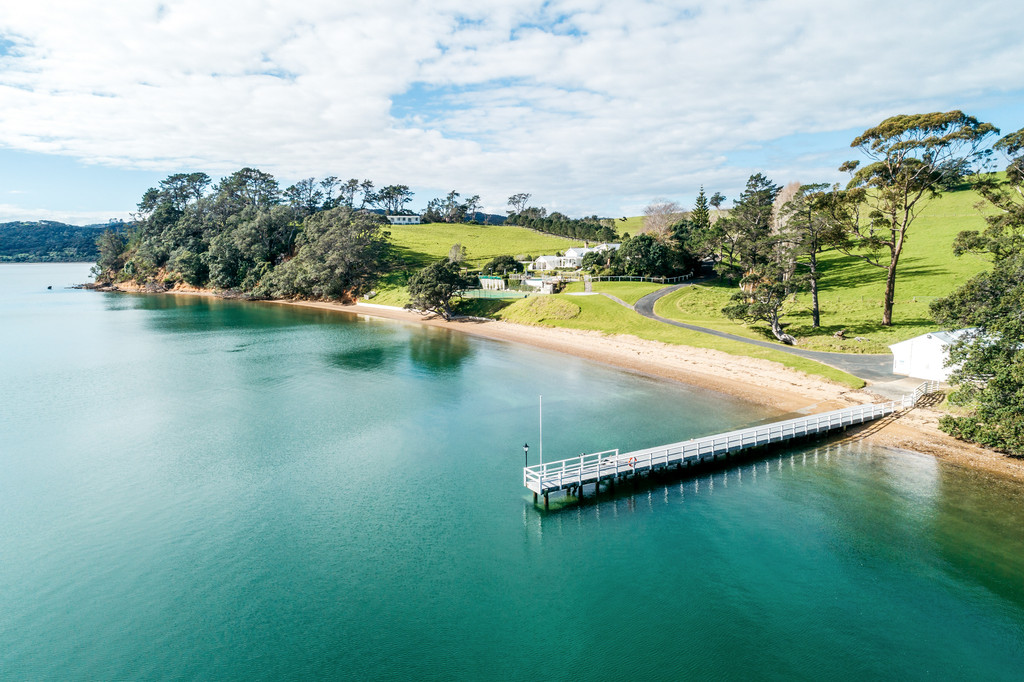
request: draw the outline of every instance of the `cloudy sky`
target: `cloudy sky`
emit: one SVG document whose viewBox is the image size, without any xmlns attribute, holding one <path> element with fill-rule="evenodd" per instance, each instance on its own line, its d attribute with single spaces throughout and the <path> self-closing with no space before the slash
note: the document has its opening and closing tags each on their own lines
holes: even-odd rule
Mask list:
<svg viewBox="0 0 1024 682">
<path fill-rule="evenodd" d="M 107 0 L 96 2 L 44 0 L 9 4 L 0 15 L 0 220 L 49 218 L 79 223 L 126 217 L 144 190 L 174 171 L 203 170 L 216 178 L 248 165 L 274 173 L 284 186 L 304 177 L 331 175 L 410 185 L 417 193 L 413 209 L 450 190 L 481 195 L 486 209 L 503 213 L 509 194 L 530 191 L 536 204 L 571 214 L 637 215 L 650 200 L 664 198 L 690 204 L 700 184 L 734 198 L 750 172 L 763 171 L 779 183 L 841 180 L 837 165 L 857 154 L 847 146 L 855 135 L 892 114 L 961 109 L 1010 132 L 1024 126 L 1024 6 L 1009 1 L 865 0 L 842 3 L 797 0 L 721 1 L 712 3 L 491 0 L 327 0 L 165 0 Z"/>
</svg>

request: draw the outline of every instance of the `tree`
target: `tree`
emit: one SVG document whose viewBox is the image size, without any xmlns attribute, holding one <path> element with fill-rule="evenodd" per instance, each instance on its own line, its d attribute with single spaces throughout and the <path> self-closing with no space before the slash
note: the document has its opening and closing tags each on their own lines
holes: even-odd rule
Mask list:
<svg viewBox="0 0 1024 682">
<path fill-rule="evenodd" d="M 335 191 L 340 185 L 340 180 L 335 176 L 328 176 L 319 182 L 323 197 L 323 202 L 322 206 L 325 210 L 337 207 L 339 204 L 339 197 L 335 195 Z"/>
<path fill-rule="evenodd" d="M 985 217 L 988 226 L 984 232 L 964 231 L 959 234 L 954 243 L 954 255 L 960 255 L 967 252 L 992 254 L 996 258 L 1006 257 L 1024 249 L 1024 128 L 1002 138 L 993 145 L 993 149 L 1006 155 L 1008 163 L 1005 169 L 1005 179 L 1000 179 L 997 174 L 984 175 L 975 185 L 976 190 L 998 210 L 995 214 Z"/>
<path fill-rule="evenodd" d="M 960 337 L 950 350 L 950 362 L 956 367 L 949 380 L 958 387 L 950 396 L 950 403 L 971 407 L 971 414 L 960 416 L 946 415 L 940 421 L 940 428 L 953 435 L 1017 456 L 1024 456 L 1024 318 L 1020 315 L 1024 307 L 1024 172 L 1024 128 L 999 140 L 994 147 L 1009 157 L 1005 181 L 987 177 L 981 193 L 1000 210 L 997 214 L 987 217 L 988 227 L 984 233 L 966 232 L 959 235 L 953 249 L 958 254 L 970 249 L 990 253 L 994 261 L 992 272 L 980 273 L 947 297 L 933 302 L 931 309 L 936 321 L 948 327 L 969 327 L 971 331 Z"/>
<path fill-rule="evenodd" d="M 610 250 L 604 251 L 590 251 L 583 256 L 581 264 L 581 268 L 585 271 L 594 271 L 610 267 L 615 255 L 615 251 Z"/>
<path fill-rule="evenodd" d="M 293 234 L 291 213 L 286 207 L 278 206 L 270 210 L 257 211 L 252 209 L 246 209 L 228 219 L 226 228 L 214 237 L 205 256 L 205 261 L 209 269 L 210 283 L 220 289 L 237 289 L 248 291 L 256 289 L 272 268 L 291 247 L 289 240 Z"/>
<path fill-rule="evenodd" d="M 796 339 L 784 332 L 779 319 L 784 302 L 798 288 L 799 280 L 794 277 L 786 243 L 779 242 L 775 257 L 766 259 L 747 271 L 741 281 L 741 290 L 733 295 L 733 302 L 722 310 L 729 317 L 753 322 L 760 321 L 767 322 L 774 336 L 779 340 L 789 345 L 793 345 Z"/>
<path fill-rule="evenodd" d="M 443 217 L 444 222 L 451 223 L 461 222 L 465 215 L 463 206 L 459 201 L 460 194 L 453 189 L 445 198 L 442 203 Z"/>
<path fill-rule="evenodd" d="M 374 205 L 376 202 L 376 195 L 374 192 L 374 183 L 368 179 L 364 179 L 358 186 L 358 190 L 361 194 L 361 198 L 360 209 L 364 208 L 368 205 Z"/>
<path fill-rule="evenodd" d="M 616 261 L 620 263 L 626 275 L 656 277 L 669 275 L 672 271 L 671 262 L 671 256 L 668 248 L 650 234 L 644 233 L 624 241 L 616 253 Z"/>
<path fill-rule="evenodd" d="M 108 280 L 122 270 L 125 263 L 125 248 L 127 243 L 123 235 L 112 230 L 104 230 L 96 240 L 97 247 L 99 254 L 94 269 L 94 273 L 97 278 L 103 278 Z"/>
<path fill-rule="evenodd" d="M 475 195 L 467 199 L 463 204 L 462 211 L 466 220 L 471 221 L 476 221 L 476 215 L 480 208 L 481 204 L 479 195 Z"/>
<path fill-rule="evenodd" d="M 938 188 L 950 178 L 951 172 L 960 172 L 964 165 L 980 157 L 979 147 L 987 137 L 998 132 L 995 127 L 957 111 L 893 116 L 855 138 L 851 144 L 871 160 L 870 164 L 858 169 L 859 161 L 848 161 L 839 169 L 854 173 L 847 189 L 853 192 L 853 199 L 865 203 L 870 210 L 864 223 L 856 216 L 849 229 L 855 251 L 846 251 L 887 272 L 883 304 L 882 325 L 891 326 L 895 294 L 897 268 L 909 228 L 927 200 L 938 195 Z"/>
<path fill-rule="evenodd" d="M 391 252 L 389 233 L 384 229 L 389 223 L 383 216 L 342 207 L 317 213 L 306 218 L 299 241 L 296 256 L 277 268 L 261 291 L 272 296 L 301 296 L 330 299 L 347 299 L 357 297 L 374 285 Z"/>
<path fill-rule="evenodd" d="M 409 283 L 409 293 L 414 307 L 435 313 L 447 320 L 452 318 L 451 300 L 461 291 L 469 287 L 473 283 L 461 275 L 457 264 L 446 258 L 424 268 L 411 277 Z"/>
<path fill-rule="evenodd" d="M 272 175 L 253 168 L 246 167 L 221 180 L 215 189 L 219 203 L 223 204 L 226 210 L 231 213 L 236 213 L 245 208 L 259 209 L 267 209 L 280 203 L 281 197 L 278 183 Z"/>
<path fill-rule="evenodd" d="M 820 328 L 820 309 L 818 297 L 818 284 L 819 274 L 817 254 L 828 246 L 841 242 L 843 226 L 849 223 L 852 210 L 837 187 L 830 187 L 827 183 L 801 185 L 792 196 L 778 211 L 778 223 L 781 229 L 787 230 L 794 241 L 793 256 L 802 259 L 797 262 L 809 268 L 805 280 L 809 286 L 812 299 L 812 328 Z"/>
<path fill-rule="evenodd" d="M 405 205 L 412 201 L 413 193 L 407 185 L 390 185 L 381 189 L 375 196 L 375 203 L 385 210 L 388 215 L 401 213 Z"/>
<path fill-rule="evenodd" d="M 670 249 L 673 269 L 678 272 L 691 273 L 699 269 L 702 258 L 703 240 L 707 234 L 707 230 L 700 230 L 693 221 L 684 219 L 672 226 L 670 237 L 667 243 Z"/>
<path fill-rule="evenodd" d="M 695 202 L 694 208 L 690 213 L 689 219 L 696 231 L 704 231 L 710 228 L 711 224 L 709 207 L 709 203 L 704 191 L 703 185 L 701 186 Z"/>
<path fill-rule="evenodd" d="M 299 181 L 285 189 L 284 194 L 290 205 L 302 216 L 307 216 L 317 211 L 321 206 L 324 200 L 324 192 L 313 177 L 310 177 Z"/>
<path fill-rule="evenodd" d="M 740 290 L 733 295 L 731 304 L 722 309 L 730 318 L 767 322 L 774 336 L 783 343 L 794 344 L 796 339 L 782 331 L 780 320 L 782 306 L 788 297 L 800 287 L 802 281 L 795 273 L 797 239 L 786 229 L 784 221 L 776 220 L 776 201 L 781 188 L 759 173 L 749 177 L 745 190 L 736 202 L 729 218 L 717 221 L 719 225 L 725 224 L 734 244 L 730 261 L 722 264 L 731 270 L 725 271 L 732 276 L 740 275 Z"/>
<path fill-rule="evenodd" d="M 523 272 L 524 266 L 511 255 L 502 255 L 496 257 L 486 264 L 480 272 L 485 275 L 498 274 L 504 274 L 509 272 L 516 273 Z"/>
<path fill-rule="evenodd" d="M 949 296 L 932 303 L 931 310 L 936 320 L 945 326 L 974 328 L 952 345 L 949 362 L 960 365 L 951 374 L 950 381 L 958 387 L 949 397 L 951 404 L 969 406 L 972 412 L 965 416 L 944 416 L 940 421 L 940 428 L 957 437 L 1017 456 L 1024 456 L 1024 324 L 1020 312 L 1024 307 L 1024 253 L 1018 251 L 997 261 L 992 271 L 977 275 Z"/>
<path fill-rule="evenodd" d="M 728 256 L 722 259 L 717 267 L 720 273 L 733 277 L 738 277 L 763 262 L 774 247 L 774 242 L 769 238 L 772 232 L 774 202 L 780 188 L 762 174 L 758 173 L 749 177 L 746 186 L 739 199 L 735 201 L 730 216 L 719 220 L 720 228 L 723 232 L 723 239 L 728 245 Z"/>
<path fill-rule="evenodd" d="M 451 263 L 458 264 L 465 260 L 467 256 L 467 248 L 458 243 L 454 243 L 450 248 L 447 258 Z"/>
<path fill-rule="evenodd" d="M 519 214 L 525 210 L 532 195 L 528 193 L 518 193 L 510 196 L 508 199 L 508 204 L 511 208 L 510 214 Z"/>
<path fill-rule="evenodd" d="M 188 206 L 202 200 L 211 182 L 210 177 L 205 173 L 198 173 L 179 173 L 170 175 L 159 183 L 159 188 L 151 188 L 145 192 L 142 199 L 138 205 L 139 219 L 144 219 L 150 216 L 163 205 L 179 216 Z"/>
<path fill-rule="evenodd" d="M 644 210 L 643 232 L 650 234 L 663 241 L 668 239 L 671 233 L 671 227 L 683 219 L 684 215 L 681 207 L 676 202 L 661 200 L 650 203 Z"/>
</svg>

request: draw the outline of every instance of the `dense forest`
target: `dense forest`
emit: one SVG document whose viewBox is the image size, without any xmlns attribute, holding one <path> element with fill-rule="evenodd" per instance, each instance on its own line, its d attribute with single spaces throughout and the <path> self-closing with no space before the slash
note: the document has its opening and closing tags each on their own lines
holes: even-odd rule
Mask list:
<svg viewBox="0 0 1024 682">
<path fill-rule="evenodd" d="M 143 195 L 133 227 L 125 232 L 105 231 L 98 240 L 97 280 L 103 282 L 133 281 L 157 289 L 171 287 L 181 282 L 191 286 L 237 291 L 258 297 L 305 297 L 342 299 L 359 294 L 370 288 L 387 265 L 391 249 L 386 228 L 389 223 L 381 213 L 362 209 L 373 183 L 356 184 L 355 189 L 362 188 L 363 202 L 356 206 L 356 192 L 323 192 L 335 179 L 314 183 L 313 178 L 281 191 L 275 177 L 257 169 L 244 168 L 214 183 L 206 173 L 173 174 Z"/>
<path fill-rule="evenodd" d="M 19 222 L 0 223 L 0 262 L 87 262 L 94 261 L 98 258 L 97 238 L 104 229 L 123 230 L 123 225 L 115 223 L 81 226 L 75 226 L 53 221 Z"/>
</svg>

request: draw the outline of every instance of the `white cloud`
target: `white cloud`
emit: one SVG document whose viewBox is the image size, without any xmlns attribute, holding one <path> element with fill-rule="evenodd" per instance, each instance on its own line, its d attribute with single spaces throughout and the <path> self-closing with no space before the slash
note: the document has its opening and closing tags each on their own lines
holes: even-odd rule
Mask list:
<svg viewBox="0 0 1024 682">
<path fill-rule="evenodd" d="M 112 0 L 104 3 L 56 2 L 20 3 L 0 16 L 0 36 L 15 42 L 15 52 L 0 60 L 0 147 L 73 156 L 90 162 L 163 171 L 194 167 L 214 174 L 253 164 L 287 179 L 329 174 L 481 194 L 491 210 L 501 210 L 507 194 L 530 190 L 538 201 L 568 212 L 630 212 L 655 196 L 692 195 L 696 185 L 736 187 L 750 170 L 729 161 L 736 150 L 787 135 L 864 128 L 896 112 L 960 108 L 993 94 L 1024 90 L 1024 43 L 1018 36 L 1024 9 L 1012 4 L 873 0 L 844 4 L 782 0 L 719 2 L 685 7 L 676 2 L 484 1 L 468 10 L 461 1 L 305 2 L 266 0 L 244 4 L 203 0 Z M 391 105 L 416 85 L 435 100 L 419 115 L 397 117 Z M 835 172 L 818 158 L 803 164 L 796 149 L 780 172 L 802 175 Z"/>
</svg>

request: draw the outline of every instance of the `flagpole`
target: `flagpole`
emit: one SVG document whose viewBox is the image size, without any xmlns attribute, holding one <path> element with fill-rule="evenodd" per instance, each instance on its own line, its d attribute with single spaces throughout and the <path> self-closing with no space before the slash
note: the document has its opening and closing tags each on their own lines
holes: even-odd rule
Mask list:
<svg viewBox="0 0 1024 682">
<path fill-rule="evenodd" d="M 540 464 L 543 465 L 543 417 L 542 394 L 539 397 L 539 416 L 540 438 L 540 444 L 539 448 L 540 452 L 539 458 L 540 460 Z M 544 466 L 541 466 L 542 471 Z"/>
</svg>

